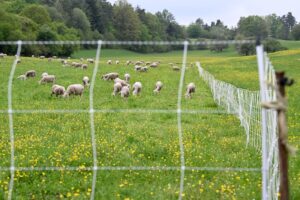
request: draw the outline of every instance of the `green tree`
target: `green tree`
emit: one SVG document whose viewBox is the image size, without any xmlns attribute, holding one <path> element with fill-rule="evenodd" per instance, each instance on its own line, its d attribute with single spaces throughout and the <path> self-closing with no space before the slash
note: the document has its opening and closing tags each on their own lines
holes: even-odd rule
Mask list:
<svg viewBox="0 0 300 200">
<path fill-rule="evenodd" d="M 292 35 L 295 40 L 300 40 L 300 24 L 298 24 L 294 26 L 292 31 Z"/>
<path fill-rule="evenodd" d="M 89 21 L 87 17 L 84 12 L 80 9 L 78 8 L 74 8 L 72 12 L 72 17 L 70 22 L 71 26 L 77 29 L 79 29 L 81 36 L 82 39 L 89 39 L 89 35 L 91 30 L 90 29 L 91 26 Z"/>
<path fill-rule="evenodd" d="M 190 24 L 187 28 L 187 34 L 189 38 L 199 38 L 201 35 L 202 29 L 197 23 L 194 23 Z"/>
<path fill-rule="evenodd" d="M 250 16 L 246 17 L 241 17 L 238 23 L 238 33 L 243 35 L 246 37 L 259 37 L 262 39 L 267 37 L 268 35 L 267 25 L 265 21 L 262 17 L 258 16 Z"/>
<path fill-rule="evenodd" d="M 30 5 L 24 8 L 20 15 L 23 16 L 27 17 L 32 20 L 36 23 L 41 25 L 45 24 L 49 24 L 51 20 L 49 14 L 44 6 L 33 4 L 34 5 Z"/>
<path fill-rule="evenodd" d="M 124 40 L 122 41 L 129 40 L 139 40 L 141 24 L 137 14 L 134 11 L 133 7 L 125 0 L 118 0 L 115 4 L 113 8 L 114 17 L 113 20 L 115 31 L 115 35 L 118 40 Z"/>
</svg>

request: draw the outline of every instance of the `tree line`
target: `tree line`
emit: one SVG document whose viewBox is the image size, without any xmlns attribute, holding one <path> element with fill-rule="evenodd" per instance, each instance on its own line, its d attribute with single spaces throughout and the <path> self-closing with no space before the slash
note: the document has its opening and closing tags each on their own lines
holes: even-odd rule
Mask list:
<svg viewBox="0 0 300 200">
<path fill-rule="evenodd" d="M 158 41 L 189 40 L 196 40 L 201 41 L 210 39 L 221 40 L 244 39 L 251 39 L 259 37 L 267 42 L 270 51 L 275 51 L 283 48 L 275 39 L 296 40 L 300 40 L 300 27 L 295 18 L 290 12 L 282 16 L 278 16 L 274 14 L 266 16 L 255 16 L 241 17 L 236 27 L 229 28 L 220 20 L 207 24 L 200 17 L 187 26 L 180 25 L 175 19 L 174 15 L 165 9 L 154 14 L 147 11 L 139 6 L 135 8 L 125 0 L 118 0 L 113 5 L 105 0 L 0 0 L 0 40 L 6 41 L 11 40 L 39 40 L 43 41 L 50 40 L 96 40 L 147 41 L 151 40 Z M 27 46 L 23 49 L 23 53 L 28 55 L 33 54 L 58 55 L 67 56 L 80 47 L 77 46 L 57 45 L 55 46 Z M 125 48 L 135 51 L 146 53 L 151 52 L 164 52 L 178 48 L 175 46 L 144 46 L 126 46 Z M 248 55 L 253 53 L 253 47 L 248 45 L 235 47 L 241 54 Z M 209 49 L 213 51 L 222 51 L 228 45 L 216 45 L 212 46 L 199 46 L 193 48 L 202 49 Z M 8 47 L 1 46 L 0 50 L 10 53 L 15 52 L 15 47 Z M 90 46 L 82 46 L 86 49 Z"/>
</svg>

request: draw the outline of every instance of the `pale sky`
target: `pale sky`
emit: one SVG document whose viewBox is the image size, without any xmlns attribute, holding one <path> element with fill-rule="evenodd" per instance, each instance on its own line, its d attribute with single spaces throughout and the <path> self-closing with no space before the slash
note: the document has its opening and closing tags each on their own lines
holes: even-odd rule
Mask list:
<svg viewBox="0 0 300 200">
<path fill-rule="evenodd" d="M 300 21 L 300 0 L 247 0 L 249 1 L 241 0 L 223 0 L 225 1 L 217 0 L 180 0 L 182 1 L 174 0 L 127 0 L 134 8 L 138 5 L 142 8 L 149 12 L 153 13 L 166 9 L 174 15 L 177 22 L 182 25 L 187 25 L 195 21 L 199 17 L 203 19 L 205 23 L 210 24 L 211 21 L 215 21 L 220 18 L 224 23 L 230 27 L 235 26 L 239 20 L 240 16 L 258 15 L 263 16 L 274 13 L 280 16 L 292 12 L 293 16 L 296 17 L 297 22 Z M 114 4 L 115 0 L 107 0 L 113 4 Z"/>
</svg>

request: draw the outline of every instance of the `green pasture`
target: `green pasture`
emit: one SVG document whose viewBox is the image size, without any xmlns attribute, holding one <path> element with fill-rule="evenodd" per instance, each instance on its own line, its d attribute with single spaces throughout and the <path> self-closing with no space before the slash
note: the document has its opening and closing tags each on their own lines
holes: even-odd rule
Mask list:
<svg viewBox="0 0 300 200">
<path fill-rule="evenodd" d="M 181 67 L 183 51 L 175 51 L 167 53 L 143 54 L 123 50 L 103 48 L 100 53 L 100 63 L 96 78 L 94 92 L 94 110 L 114 110 L 114 113 L 98 112 L 94 113 L 95 133 L 97 156 L 97 166 L 102 167 L 130 166 L 153 167 L 181 167 L 177 119 L 177 104 L 180 73 L 172 70 L 168 63 L 173 63 Z M 73 171 L 16 171 L 14 182 L 13 199 L 89 199 L 91 193 L 93 172 L 84 170 L 93 166 L 93 156 L 91 138 L 90 114 L 86 112 L 78 113 L 13 113 L 13 121 L 15 145 L 15 167 L 58 167 L 73 166 L 81 168 Z M 182 113 L 182 121 L 183 141 L 186 167 L 239 168 L 261 168 L 261 154 L 251 146 L 246 147 L 246 135 L 238 120 L 234 115 L 224 114 L 200 113 L 196 114 Z M 28 57 L 21 57 L 21 63 L 17 65 L 13 80 L 12 95 L 13 110 L 90 110 L 89 89 L 85 90 L 81 99 L 77 97 L 63 98 L 51 96 L 51 84 L 38 85 L 42 72 L 56 75 L 57 79 L 56 83 L 66 87 L 73 83 L 81 83 L 82 77 L 87 75 L 91 79 L 94 65 L 90 63 L 87 70 L 76 69 L 72 67 L 65 67 L 57 60 L 49 61 Z M 258 76 L 255 56 L 240 57 L 230 48 L 222 53 L 206 51 L 188 51 L 183 93 L 188 82 L 196 83 L 196 92 L 191 99 L 182 98 L 182 110 L 186 111 L 195 110 L 222 111 L 214 102 L 209 89 L 199 75 L 197 68 L 190 64 L 200 60 L 202 67 L 220 79 L 245 89 L 258 90 Z M 178 199 L 180 184 L 180 170 L 98 170 L 95 195 L 96 199 Z M 183 199 L 261 199 L 261 171 L 225 171 L 185 170 Z M 300 108 L 299 104 L 300 50 L 294 49 L 270 54 L 271 61 L 276 69 L 285 70 L 288 76 L 295 79 L 296 84 L 288 89 L 289 109 L 288 113 L 289 133 L 289 141 L 293 146 L 300 147 Z M 0 167 L 9 167 L 11 158 L 7 94 L 8 80 L 14 57 L 0 58 L 0 111 Z M 141 96 L 131 96 L 126 101 L 119 96 L 112 96 L 113 83 L 101 79 L 101 75 L 109 72 L 118 72 L 122 78 L 125 73 L 131 73 L 131 85 L 136 81 L 142 82 L 143 86 Z M 299 153 L 290 159 L 290 173 L 291 199 L 300 199 L 300 162 Z M 134 71 L 134 67 L 125 65 L 126 60 L 160 61 L 161 65 L 144 73 Z M 10 171 L 0 171 L 0 199 L 7 199 L 10 178 Z M 72 55 L 70 62 L 95 57 L 96 49 L 78 51 Z M 36 70 L 37 76 L 24 82 L 16 78 L 30 69 Z M 140 110 L 157 110 L 172 111 L 163 113 L 135 112 L 118 112 L 119 109 Z M 159 80 L 165 85 L 159 95 L 153 94 L 154 84 Z M 106 65 L 107 59 L 120 60 L 121 64 Z"/>
</svg>

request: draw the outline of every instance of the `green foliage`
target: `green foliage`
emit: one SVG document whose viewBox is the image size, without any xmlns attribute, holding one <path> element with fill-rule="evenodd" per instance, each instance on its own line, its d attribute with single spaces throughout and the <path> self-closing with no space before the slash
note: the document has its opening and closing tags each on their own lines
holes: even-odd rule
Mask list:
<svg viewBox="0 0 300 200">
<path fill-rule="evenodd" d="M 294 26 L 292 31 L 292 35 L 295 40 L 300 40 L 300 24 L 298 24 Z"/>
<path fill-rule="evenodd" d="M 51 19 L 47 10 L 44 6 L 34 4 L 29 6 L 28 6 L 24 8 L 20 14 L 21 15 L 26 17 L 32 20 L 36 23 L 40 25 L 47 24 L 49 24 L 51 20 Z"/>
<path fill-rule="evenodd" d="M 284 50 L 288 49 L 287 48 L 282 46 L 280 42 L 279 41 L 272 38 L 267 38 L 269 39 L 266 39 L 263 43 L 265 51 L 270 52 L 274 52 Z"/>
<path fill-rule="evenodd" d="M 238 33 L 243 35 L 246 37 L 256 37 L 265 38 L 268 36 L 268 32 L 266 23 L 262 17 L 258 16 L 249 16 L 247 17 L 241 17 L 238 23 Z"/>
</svg>

